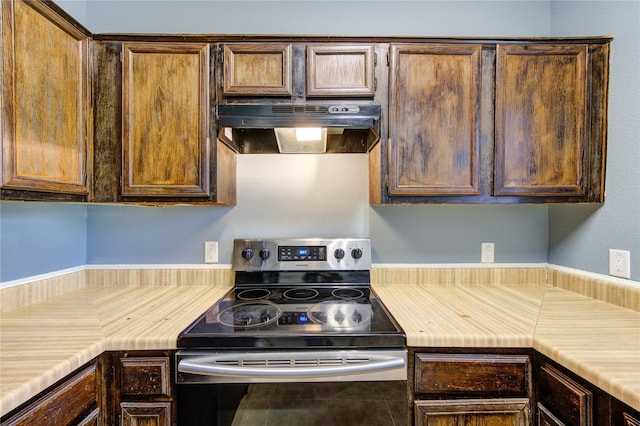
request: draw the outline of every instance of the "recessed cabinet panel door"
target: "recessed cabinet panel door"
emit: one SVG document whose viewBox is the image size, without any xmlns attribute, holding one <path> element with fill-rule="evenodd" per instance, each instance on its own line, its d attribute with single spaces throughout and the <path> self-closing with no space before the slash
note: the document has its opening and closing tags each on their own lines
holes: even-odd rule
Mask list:
<svg viewBox="0 0 640 426">
<path fill-rule="evenodd" d="M 531 196 L 570 195 L 583 196 L 586 191 L 587 156 L 586 125 L 587 103 L 587 65 L 588 45 L 498 45 L 496 64 L 496 122 L 495 195 L 526 195 Z"/>
<path fill-rule="evenodd" d="M 271 43 L 238 43 L 224 45 L 224 86 L 223 90 L 225 95 L 291 95 L 292 89 L 291 76 L 292 72 L 291 53 L 292 49 L 291 44 Z"/>
<path fill-rule="evenodd" d="M 348 96 L 367 97 L 373 97 L 375 93 L 374 76 L 375 70 L 373 45 L 357 45 L 341 44 L 329 45 L 321 44 L 319 45 L 308 45 L 307 50 L 307 96 L 336 97 Z"/>
<path fill-rule="evenodd" d="M 128 196 L 207 196 L 209 187 L 208 100 L 209 48 L 207 44 L 138 43 L 124 45 L 123 99 L 123 171 L 122 194 Z"/>
<path fill-rule="evenodd" d="M 450 45 L 442 44 L 422 45 L 400 44 L 391 46 L 390 58 L 389 155 L 389 195 L 421 196 L 474 195 L 479 194 L 479 136 L 481 45 Z"/>
<path fill-rule="evenodd" d="M 509 399 L 505 398 L 499 399 L 472 399 L 415 401 L 415 426 L 440 426 L 461 425 L 480 426 L 484 425 L 499 426 L 527 426 L 529 422 L 529 399 L 523 398 Z"/>
<path fill-rule="evenodd" d="M 2 124 L 3 167 L 2 187 L 9 188 L 61 193 L 88 194 L 87 165 L 89 106 L 88 37 L 66 22 L 43 3 L 17 0 L 13 2 L 2 2 L 3 109 Z"/>
</svg>

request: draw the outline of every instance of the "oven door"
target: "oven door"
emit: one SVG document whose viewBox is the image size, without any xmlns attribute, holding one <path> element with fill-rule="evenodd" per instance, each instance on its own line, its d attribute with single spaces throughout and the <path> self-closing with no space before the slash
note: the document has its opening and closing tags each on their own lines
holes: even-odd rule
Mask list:
<svg viewBox="0 0 640 426">
<path fill-rule="evenodd" d="M 176 356 L 176 376 L 178 403 L 178 425 L 185 426 L 301 425 L 329 424 L 340 425 L 407 424 L 409 410 L 407 386 L 407 353 L 406 349 L 372 350 L 341 350 L 231 351 L 180 350 Z"/>
<path fill-rule="evenodd" d="M 176 383 L 266 383 L 303 381 L 312 382 L 407 380 L 407 353 L 406 349 L 380 350 L 337 350 L 263 351 L 182 351 L 178 352 L 176 360 L 177 371 Z"/>
</svg>

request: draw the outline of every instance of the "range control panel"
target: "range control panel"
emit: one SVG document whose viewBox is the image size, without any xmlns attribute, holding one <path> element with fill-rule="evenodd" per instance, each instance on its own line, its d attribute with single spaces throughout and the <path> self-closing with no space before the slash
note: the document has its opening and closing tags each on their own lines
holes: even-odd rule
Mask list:
<svg viewBox="0 0 640 426">
<path fill-rule="evenodd" d="M 278 261 L 297 261 L 301 260 L 318 261 L 326 261 L 327 250 L 326 246 L 278 246 Z"/>
<path fill-rule="evenodd" d="M 370 240 L 366 238 L 341 238 L 335 239 L 308 238 L 304 239 L 235 239 L 234 244 L 232 262 L 234 271 L 277 271 L 332 270 L 369 270 L 371 266 L 371 247 Z"/>
</svg>

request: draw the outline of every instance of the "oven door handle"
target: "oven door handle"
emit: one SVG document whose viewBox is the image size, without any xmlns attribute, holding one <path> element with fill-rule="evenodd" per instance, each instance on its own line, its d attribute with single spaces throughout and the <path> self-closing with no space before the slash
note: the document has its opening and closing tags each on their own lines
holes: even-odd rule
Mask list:
<svg viewBox="0 0 640 426">
<path fill-rule="evenodd" d="M 228 365 L 214 364 L 203 361 L 181 359 L 178 364 L 178 371 L 182 373 L 201 375 L 236 377 L 262 377 L 267 378 L 290 377 L 329 377 L 350 374 L 360 374 L 405 367 L 405 359 L 401 357 L 394 357 L 374 356 L 367 361 L 327 366 L 308 366 L 300 367 L 296 366 L 284 367 L 256 367 L 240 365 Z"/>
</svg>

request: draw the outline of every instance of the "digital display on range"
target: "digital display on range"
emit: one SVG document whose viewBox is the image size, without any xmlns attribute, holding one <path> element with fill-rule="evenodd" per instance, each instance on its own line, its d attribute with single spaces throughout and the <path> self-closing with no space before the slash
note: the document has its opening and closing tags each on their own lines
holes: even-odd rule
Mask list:
<svg viewBox="0 0 640 426">
<path fill-rule="evenodd" d="M 326 261 L 326 246 L 278 246 L 278 261 Z"/>
</svg>

